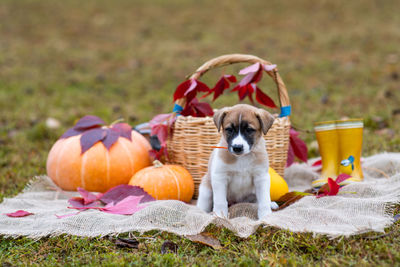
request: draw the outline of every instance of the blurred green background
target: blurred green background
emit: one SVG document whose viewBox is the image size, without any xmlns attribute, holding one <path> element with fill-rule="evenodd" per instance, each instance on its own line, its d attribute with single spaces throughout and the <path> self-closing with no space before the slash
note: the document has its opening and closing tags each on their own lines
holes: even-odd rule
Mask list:
<svg viewBox="0 0 400 267">
<path fill-rule="evenodd" d="M 87 114 L 98 115 L 108 122 L 123 118 L 132 125 L 147 121 L 156 114 L 172 111 L 172 95 L 176 87 L 190 73 L 207 60 L 223 54 L 234 53 L 253 54 L 277 64 L 281 75 L 287 86 L 293 107 L 292 123 L 301 131 L 301 136 L 310 146 L 310 156 L 318 155 L 311 124 L 317 121 L 361 116 L 365 121 L 363 154 L 368 155 L 383 151 L 400 151 L 399 125 L 400 119 L 400 18 L 398 1 L 313 1 L 309 0 L 291 1 L 233 1 L 229 0 L 211 1 L 177 0 L 129 1 L 125 0 L 105 1 L 1 0 L 0 5 L 0 201 L 19 192 L 34 175 L 46 173 L 45 164 L 48 151 L 57 138 L 79 118 Z M 237 65 L 208 73 L 202 80 L 212 87 L 221 73 L 235 73 L 246 65 Z M 214 103 L 213 107 L 236 104 L 238 100 L 235 94 L 226 94 Z M 266 77 L 260 87 L 276 100 L 276 88 Z M 49 117 L 61 123 L 49 127 Z"/>
</svg>

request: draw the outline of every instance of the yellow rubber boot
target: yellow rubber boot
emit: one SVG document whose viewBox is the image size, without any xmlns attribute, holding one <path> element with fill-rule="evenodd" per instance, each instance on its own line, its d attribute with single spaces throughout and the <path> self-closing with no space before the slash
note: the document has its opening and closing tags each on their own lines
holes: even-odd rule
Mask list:
<svg viewBox="0 0 400 267">
<path fill-rule="evenodd" d="M 344 173 L 353 176 L 339 184 L 343 185 L 348 184 L 352 182 L 358 182 L 363 180 L 363 175 L 360 162 L 361 158 L 362 143 L 363 135 L 363 119 L 350 119 L 348 120 L 344 120 L 336 121 L 336 126 L 339 139 L 340 163 L 339 170 L 339 174 Z"/>
<path fill-rule="evenodd" d="M 315 123 L 314 128 L 318 142 L 319 150 L 321 156 L 322 164 L 321 179 L 316 180 L 312 182 L 312 187 L 316 188 L 320 187 L 327 182 L 328 177 L 329 178 L 335 179 L 339 173 L 339 162 L 340 158 L 339 153 L 339 142 L 337 130 L 335 121 L 327 121 L 325 122 L 321 122 Z"/>
</svg>

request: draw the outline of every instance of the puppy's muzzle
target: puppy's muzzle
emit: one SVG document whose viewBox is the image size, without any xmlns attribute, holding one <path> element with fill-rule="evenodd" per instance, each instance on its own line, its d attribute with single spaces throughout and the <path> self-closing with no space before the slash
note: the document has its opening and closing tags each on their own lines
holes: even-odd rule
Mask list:
<svg viewBox="0 0 400 267">
<path fill-rule="evenodd" d="M 242 144 L 234 144 L 236 145 L 232 145 L 232 149 L 233 153 L 234 153 L 238 155 L 242 154 L 244 149 Z"/>
</svg>

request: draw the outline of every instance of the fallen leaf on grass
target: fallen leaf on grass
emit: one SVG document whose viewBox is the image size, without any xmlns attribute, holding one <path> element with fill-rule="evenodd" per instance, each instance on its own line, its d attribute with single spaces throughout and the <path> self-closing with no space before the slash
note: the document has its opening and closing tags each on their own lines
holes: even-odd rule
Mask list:
<svg viewBox="0 0 400 267">
<path fill-rule="evenodd" d="M 17 210 L 16 212 L 10 213 L 6 213 L 5 215 L 9 217 L 24 217 L 29 216 L 34 214 L 23 210 Z"/>
<path fill-rule="evenodd" d="M 135 239 L 118 238 L 113 242 L 115 243 L 117 247 L 124 248 L 129 248 L 138 249 L 139 245 L 139 241 Z"/>
<path fill-rule="evenodd" d="M 178 249 L 178 245 L 171 241 L 167 240 L 162 244 L 161 249 L 161 254 L 174 253 L 176 254 Z"/>
<path fill-rule="evenodd" d="M 193 242 L 199 243 L 205 245 L 212 247 L 214 249 L 221 249 L 222 247 L 219 241 L 219 240 L 214 237 L 209 233 L 199 233 L 201 234 L 193 235 L 186 235 L 185 237 Z"/>
</svg>

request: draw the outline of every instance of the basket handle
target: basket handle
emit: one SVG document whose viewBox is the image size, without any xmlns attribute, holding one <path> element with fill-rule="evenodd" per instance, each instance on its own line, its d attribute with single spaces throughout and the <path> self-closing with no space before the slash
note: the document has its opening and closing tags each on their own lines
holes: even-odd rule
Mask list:
<svg viewBox="0 0 400 267">
<path fill-rule="evenodd" d="M 269 65 L 273 65 L 268 61 L 264 60 L 258 57 L 252 55 L 240 54 L 230 54 L 226 55 L 223 55 L 212 59 L 206 62 L 201 66 L 192 74 L 190 75 L 189 79 L 198 79 L 209 70 L 214 68 L 232 64 L 239 63 L 247 62 L 253 64 L 258 62 L 262 64 Z M 288 116 L 290 115 L 290 102 L 288 94 L 287 89 L 276 68 L 274 70 L 267 72 L 269 76 L 273 79 L 276 84 L 278 92 L 281 109 L 281 117 Z M 186 103 L 186 98 L 183 98 L 176 100 L 175 104 L 183 107 Z"/>
</svg>

